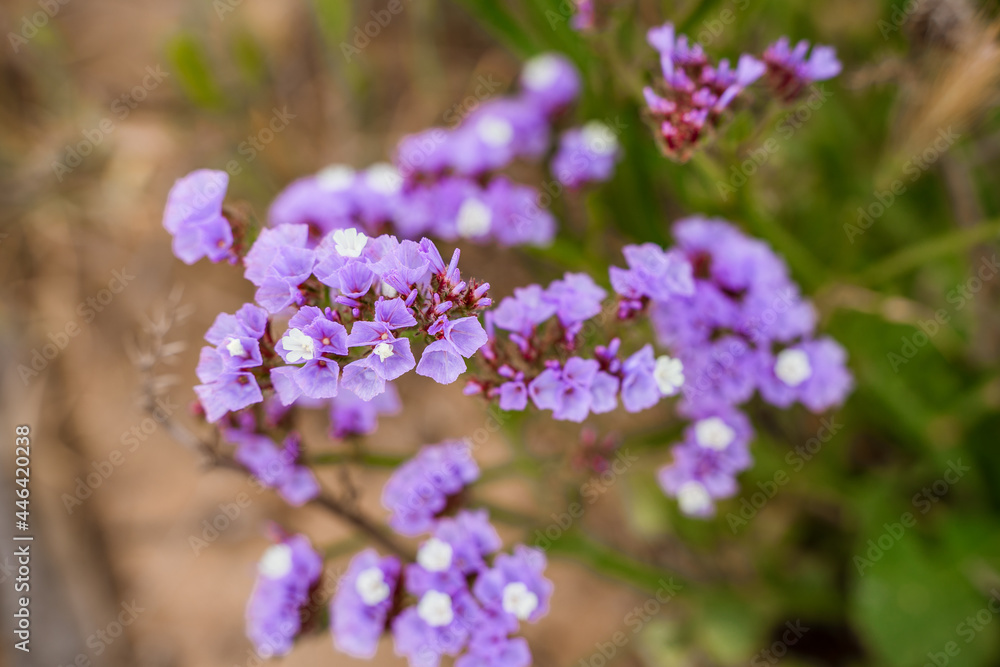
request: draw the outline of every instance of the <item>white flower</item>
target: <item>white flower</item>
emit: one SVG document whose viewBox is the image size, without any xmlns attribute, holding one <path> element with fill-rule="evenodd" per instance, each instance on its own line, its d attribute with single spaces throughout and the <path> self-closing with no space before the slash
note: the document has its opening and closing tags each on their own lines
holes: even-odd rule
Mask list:
<svg viewBox="0 0 1000 667">
<path fill-rule="evenodd" d="M 247 353 L 239 338 L 230 338 L 226 344 L 226 348 L 230 355 L 234 357 L 244 357 Z"/>
<path fill-rule="evenodd" d="M 588 150 L 597 155 L 610 155 L 616 152 L 618 148 L 617 138 L 608 126 L 598 121 L 591 121 L 584 125 L 582 129 L 582 139 Z"/>
<path fill-rule="evenodd" d="M 344 165 L 331 165 L 318 172 L 316 178 L 321 189 L 331 192 L 341 191 L 347 189 L 354 183 L 355 177 L 355 172 L 351 167 Z"/>
<path fill-rule="evenodd" d="M 812 374 L 812 368 L 808 356 L 804 351 L 797 349 L 786 349 L 778 354 L 774 368 L 775 375 L 783 382 L 790 387 L 796 387 L 810 378 Z"/>
<path fill-rule="evenodd" d="M 696 440 L 700 446 L 717 450 L 723 450 L 733 441 L 736 435 L 734 429 L 729 426 L 725 421 L 718 417 L 710 417 L 698 421 L 695 425 L 695 432 Z"/>
<path fill-rule="evenodd" d="M 333 237 L 336 252 L 341 256 L 345 257 L 356 258 L 360 256 L 366 246 L 368 239 L 366 235 L 353 228 L 337 229 L 333 233 Z"/>
<path fill-rule="evenodd" d="M 292 571 L 292 549 L 286 544 L 281 543 L 273 545 L 266 550 L 258 565 L 258 572 L 263 576 L 270 579 L 281 579 Z"/>
<path fill-rule="evenodd" d="M 478 122 L 476 128 L 476 132 L 480 139 L 488 145 L 497 148 L 507 146 L 514 136 L 514 129 L 510 123 L 505 119 L 487 116 Z"/>
<path fill-rule="evenodd" d="M 394 355 L 394 352 L 391 344 L 383 342 L 375 345 L 373 352 L 384 362 L 388 358 Z"/>
<path fill-rule="evenodd" d="M 398 295 L 398 291 L 394 288 L 388 283 L 382 280 L 381 285 L 381 294 L 386 297 L 391 299 Z"/>
<path fill-rule="evenodd" d="M 432 590 L 424 594 L 417 606 L 417 615 L 432 627 L 439 627 L 447 625 L 451 623 L 454 617 L 451 598 L 448 594 Z"/>
<path fill-rule="evenodd" d="M 390 586 L 385 582 L 383 571 L 377 567 L 371 567 L 360 572 L 355 581 L 355 589 L 358 594 L 366 605 L 372 606 L 380 603 L 388 598 L 390 594 Z"/>
<path fill-rule="evenodd" d="M 502 592 L 502 606 L 504 610 L 521 620 L 527 620 L 533 612 L 537 609 L 539 601 L 537 595 L 528 589 L 528 587 L 522 582 L 513 582 L 506 585 Z"/>
<path fill-rule="evenodd" d="M 441 540 L 432 537 L 421 546 L 417 553 L 417 562 L 426 570 L 432 572 L 442 572 L 447 570 L 451 566 L 453 555 L 453 549 L 449 544 Z"/>
<path fill-rule="evenodd" d="M 676 394 L 684 383 L 683 364 L 679 359 L 675 359 L 666 355 L 662 355 L 656 359 L 654 371 L 653 375 L 660 392 L 664 396 L 672 396 Z"/>
<path fill-rule="evenodd" d="M 677 497 L 680 508 L 685 514 L 692 515 L 702 514 L 710 508 L 712 504 L 711 496 L 703 485 L 695 481 L 688 481 L 681 485 L 678 490 Z"/>
<path fill-rule="evenodd" d="M 398 193 L 402 187 L 402 177 L 399 171 L 393 166 L 387 163 L 376 163 L 367 169 L 365 176 L 365 182 L 368 187 L 376 192 L 386 195 L 392 195 Z"/>
<path fill-rule="evenodd" d="M 470 198 L 462 202 L 456 217 L 456 225 L 459 235 L 465 238 L 470 238 L 484 235 L 490 230 L 492 218 L 492 212 L 490 208 L 478 199 Z"/>
<path fill-rule="evenodd" d="M 525 85 L 529 88 L 537 90 L 547 88 L 554 84 L 560 73 L 559 61 L 555 56 L 545 54 L 531 59 L 525 66 L 522 75 Z"/>
<path fill-rule="evenodd" d="M 282 345 L 286 352 L 286 361 L 289 363 L 296 363 L 300 361 L 307 361 L 315 358 L 315 341 L 309 336 L 305 334 L 299 329 L 291 329 L 281 340 Z"/>
</svg>

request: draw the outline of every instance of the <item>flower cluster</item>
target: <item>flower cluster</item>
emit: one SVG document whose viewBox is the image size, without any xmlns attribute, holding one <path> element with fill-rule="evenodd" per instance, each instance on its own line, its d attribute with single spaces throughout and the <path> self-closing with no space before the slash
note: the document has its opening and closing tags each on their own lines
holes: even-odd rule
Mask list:
<svg viewBox="0 0 1000 667">
<path fill-rule="evenodd" d="M 270 211 L 271 225 L 307 225 L 314 242 L 336 229 L 355 227 L 372 236 L 389 231 L 414 240 L 426 234 L 449 240 L 460 238 L 506 245 L 548 245 L 555 234 L 555 219 L 540 205 L 537 189 L 517 183 L 497 173 L 516 160 L 538 161 L 549 150 L 553 121 L 572 104 L 579 92 L 581 78 L 571 63 L 560 55 L 544 54 L 528 62 L 522 72 L 520 93 L 485 102 L 453 129 L 433 128 L 404 137 L 396 148 L 394 164 L 381 163 L 359 172 L 345 165 L 331 166 L 312 176 L 295 181 L 275 199 Z"/>
<path fill-rule="evenodd" d="M 648 31 L 647 41 L 660 55 L 662 78 L 656 87 L 646 87 L 644 93 L 649 115 L 656 124 L 661 145 L 666 154 L 681 162 L 686 161 L 709 129 L 719 126 L 724 111 L 744 90 L 765 72 L 765 65 L 749 54 L 741 55 L 734 69 L 726 58 L 712 66 L 700 43 L 689 43 L 685 35 L 676 36 L 673 24 L 668 23 Z"/>
<path fill-rule="evenodd" d="M 692 292 L 653 298 L 641 307 L 647 309 L 660 343 L 678 357 L 684 365 L 686 380 L 681 392 L 680 412 L 694 421 L 682 445 L 674 449 L 675 463 L 661 473 L 661 482 L 669 494 L 677 496 L 686 512 L 701 515 L 711 512 L 713 498 L 724 498 L 736 491 L 733 476 L 751 464 L 745 448 L 752 436 L 748 420 L 734 408 L 748 400 L 756 391 L 770 404 L 785 408 L 797 400 L 816 413 L 840 405 L 852 388 L 852 379 L 845 366 L 846 352 L 830 338 L 814 338 L 816 312 L 789 277 L 787 266 L 765 243 L 749 238 L 725 220 L 690 218 L 676 222 L 674 232 L 678 247 L 695 272 Z M 627 286 L 615 285 L 623 302 L 633 302 L 633 293 Z"/>
<path fill-rule="evenodd" d="M 207 170 L 197 170 L 178 180 L 169 193 L 162 224 L 173 237 L 173 253 L 186 264 L 192 264 L 205 256 L 215 263 L 224 260 L 235 261 L 236 257 L 232 248 L 234 239 L 230 222 L 223 214 L 223 203 L 228 185 L 229 176 L 226 172 Z"/>
<path fill-rule="evenodd" d="M 582 127 L 568 130 L 561 135 L 558 150 L 551 163 L 551 171 L 562 184 L 571 188 L 578 188 L 588 184 L 606 181 L 612 177 L 616 163 L 621 156 L 616 136 L 607 125 L 598 121 L 590 121 Z"/>
<path fill-rule="evenodd" d="M 466 368 L 465 363 L 488 339 L 475 313 L 492 305 L 487 293 L 489 285 L 463 281 L 458 266 L 458 249 L 446 265 L 434 244 L 426 239 L 418 243 L 385 235 L 371 239 L 351 228 L 332 231 L 314 248 L 308 247 L 308 228 L 303 224 L 264 229 L 244 259 L 246 277 L 257 286 L 256 301 L 264 307 L 248 304 L 234 315 L 220 315 L 205 338 L 216 347 L 203 348 L 197 372 L 202 384 L 195 388 L 209 422 L 264 400 L 261 388 L 273 388 L 281 404 L 288 406 L 300 400 L 334 399 L 342 386 L 366 402 L 386 392 L 387 384 L 411 370 L 442 383 L 453 383 Z M 280 314 L 292 312 L 282 336 L 271 337 L 271 324 Z M 365 425 L 336 427 L 343 436 L 356 429 L 370 430 L 373 412 L 364 410 Z M 410 341 L 426 344 L 418 364 Z"/>
<path fill-rule="evenodd" d="M 687 161 L 709 131 L 717 129 L 722 122 L 724 113 L 742 94 L 745 89 L 766 73 L 766 79 L 777 98 L 784 103 L 795 99 L 810 83 L 830 78 L 839 73 L 841 67 L 831 46 L 816 47 L 807 61 L 805 56 L 810 44 L 803 40 L 791 51 L 785 37 L 766 49 L 762 60 L 748 54 L 741 54 L 734 68 L 726 58 L 713 65 L 700 44 L 690 42 L 685 35 L 676 35 L 673 24 L 668 23 L 648 31 L 647 41 L 660 55 L 661 76 L 653 86 L 644 88 L 647 113 L 656 126 L 658 139 L 665 154 L 681 163 Z"/>
<path fill-rule="evenodd" d="M 543 575 L 547 563 L 542 552 L 519 544 L 511 554 L 497 553 L 502 544 L 485 511 L 452 510 L 464 487 L 478 477 L 479 471 L 466 445 L 457 442 L 427 447 L 395 473 L 384 489 L 383 502 L 392 514 L 391 525 L 403 535 L 431 534 L 417 549 L 416 562 L 404 564 L 395 556 L 380 557 L 373 549 L 355 555 L 331 603 L 332 629 L 335 646 L 344 653 L 361 658 L 373 658 L 379 638 L 390 629 L 397 654 L 407 657 L 413 667 L 437 667 L 443 655 L 456 656 L 455 667 L 528 667 L 532 657 L 524 639 L 513 637 L 521 621 L 534 622 L 546 614 L 553 586 Z"/>
<path fill-rule="evenodd" d="M 841 72 L 842 67 L 836 56 L 835 48 L 816 44 L 807 58 L 810 46 L 808 41 L 802 40 L 792 50 L 787 37 L 783 37 L 766 49 L 763 56 L 763 60 L 767 68 L 766 80 L 776 96 L 783 102 L 789 102 L 799 97 L 808 86 L 815 82 L 832 78 Z"/>
<path fill-rule="evenodd" d="M 624 359 L 619 358 L 621 342 L 617 337 L 605 345 L 596 345 L 589 355 L 582 354 L 589 322 L 596 329 L 607 293 L 585 274 L 569 273 L 546 288 L 536 285 L 515 289 L 514 296 L 503 299 L 496 309 L 486 315 L 490 342 L 480 352 L 489 372 L 469 382 L 466 393 L 483 393 L 498 400 L 502 410 L 525 410 L 530 400 L 538 409 L 551 410 L 554 419 L 581 422 L 590 414 L 607 413 L 617 408 L 619 399 L 627 412 L 638 412 L 652 407 L 664 397 L 676 395 L 684 382 L 682 362 L 665 355 L 657 357 L 648 343 Z M 630 263 L 630 270 L 615 269 L 611 279 L 627 285 L 633 298 L 640 300 L 654 294 L 664 299 L 694 291 L 690 264 L 676 252 L 665 252 L 653 244 L 626 247 L 625 253 Z"/>
<path fill-rule="evenodd" d="M 321 556 L 315 551 L 306 537 L 302 535 L 286 536 L 267 549 L 259 563 L 257 581 L 248 603 L 246 613 L 246 629 L 248 638 L 252 641 L 259 655 L 266 657 L 286 655 L 291 649 L 293 641 L 302 629 L 301 611 L 311 603 L 311 594 L 320 577 L 323 565 Z"/>
</svg>

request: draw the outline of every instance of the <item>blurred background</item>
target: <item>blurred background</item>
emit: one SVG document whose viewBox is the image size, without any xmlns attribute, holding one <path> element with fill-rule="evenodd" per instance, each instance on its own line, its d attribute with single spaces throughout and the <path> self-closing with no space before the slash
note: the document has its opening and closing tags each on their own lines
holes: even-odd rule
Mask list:
<svg viewBox="0 0 1000 667">
<path fill-rule="evenodd" d="M 330 554 L 326 584 L 331 586 L 357 544 L 346 526 L 315 510 L 296 511 L 231 471 L 212 470 L 142 403 L 151 382 L 166 396 L 159 413 L 200 430 L 189 410 L 199 340 L 218 312 L 230 312 L 253 296 L 249 285 L 228 265 L 185 266 L 173 257 L 160 217 L 173 180 L 200 166 L 231 172 L 230 201 L 243 200 L 263 219 L 270 200 L 290 181 L 336 161 L 362 167 L 388 158 L 400 137 L 433 125 L 452 126 L 483 101 L 513 89 L 524 58 L 549 49 L 565 52 L 581 67 L 587 87 L 575 117 L 617 124 L 626 156 L 613 181 L 591 192 L 555 198 L 560 238 L 548 251 L 463 248 L 463 268 L 492 283 L 496 298 L 529 281 L 546 282 L 568 269 L 603 271 L 627 241 L 668 242 L 670 222 L 692 212 L 723 216 L 774 246 L 820 311 L 822 328 L 847 347 L 858 388 L 843 410 L 823 416 L 753 404 L 755 468 L 741 476 L 742 490 L 710 521 L 685 520 L 657 488 L 653 475 L 680 429 L 665 407 L 631 420 L 610 416 L 585 433 L 578 426 L 512 418 L 476 450 L 481 466 L 503 466 L 515 445 L 571 461 L 595 438 L 608 438 L 641 456 L 639 465 L 609 483 L 574 465 L 533 470 L 483 485 L 480 499 L 507 511 L 509 539 L 537 540 L 518 513 L 547 517 L 588 484 L 598 485 L 582 519 L 550 549 L 556 592 L 550 616 L 527 632 L 538 666 L 685 665 L 999 665 L 1000 592 L 1000 301 L 997 83 L 1000 65 L 993 6 L 958 0 L 780 0 L 597 1 L 597 30 L 583 35 L 570 27 L 571 7 L 561 0 L 401 0 L 402 10 L 367 37 L 361 28 L 388 5 L 382 0 L 151 2 L 144 0 L 9 0 L 0 7 L 0 349 L 1 450 L 0 663 L 21 665 L 257 665 L 243 630 L 243 611 L 271 520 L 307 533 Z M 643 33 L 669 19 L 719 57 L 759 51 L 783 34 L 836 46 L 845 69 L 820 95 L 784 109 L 761 126 L 739 115 L 708 150 L 682 166 L 657 151 L 629 79 L 646 80 L 656 64 Z M 400 383 L 404 412 L 383 420 L 369 447 L 388 456 L 407 456 L 423 444 L 470 436 L 487 423 L 488 411 L 460 391 L 411 378 Z M 14 651 L 13 444 L 15 424 L 31 425 L 32 652 Z M 316 632 L 281 664 L 362 664 L 334 652 L 328 633 Z M 382 517 L 377 498 L 386 473 L 350 470 L 368 511 Z M 386 642 L 374 665 L 401 665 Z M 520 180 L 541 185 L 545 175 L 524 166 Z M 336 452 L 318 426 L 311 447 Z M 145 361 L 153 347 L 162 361 L 149 373 Z M 323 480 L 334 486 L 343 470 L 331 466 Z"/>
</svg>

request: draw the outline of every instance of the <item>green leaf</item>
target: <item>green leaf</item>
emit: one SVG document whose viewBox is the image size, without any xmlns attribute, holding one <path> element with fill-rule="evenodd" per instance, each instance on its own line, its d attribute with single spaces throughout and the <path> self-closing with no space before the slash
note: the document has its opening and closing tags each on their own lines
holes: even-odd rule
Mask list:
<svg viewBox="0 0 1000 667">
<path fill-rule="evenodd" d="M 167 56 L 178 78 L 179 84 L 187 96 L 197 105 L 207 109 L 220 110 L 226 106 L 226 97 L 212 72 L 209 60 L 202 44 L 191 34 L 182 34 L 172 40 L 167 48 Z"/>
</svg>

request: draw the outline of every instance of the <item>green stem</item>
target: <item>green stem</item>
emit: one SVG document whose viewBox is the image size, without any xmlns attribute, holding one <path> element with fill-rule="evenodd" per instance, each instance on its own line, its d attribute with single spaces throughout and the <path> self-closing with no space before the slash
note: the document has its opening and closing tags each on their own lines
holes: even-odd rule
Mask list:
<svg viewBox="0 0 1000 667">
<path fill-rule="evenodd" d="M 900 276 L 937 258 L 961 251 L 977 244 L 995 239 L 1000 236 L 1000 221 L 993 220 L 983 223 L 973 228 L 954 231 L 944 235 L 906 248 L 884 259 L 859 275 L 858 280 L 862 285 L 871 286 L 879 284 Z"/>
<path fill-rule="evenodd" d="M 552 542 L 548 549 L 549 553 L 554 556 L 568 558 L 579 562 L 600 574 L 629 585 L 646 592 L 653 593 L 664 587 L 665 583 L 669 583 L 674 574 L 638 561 L 604 544 L 593 540 L 579 530 L 571 530 Z"/>
<path fill-rule="evenodd" d="M 471 508 L 480 508 L 488 510 L 491 518 L 507 525 L 529 529 L 535 526 L 542 525 L 543 521 L 537 517 L 531 516 L 518 511 L 509 509 L 481 499 L 477 498 L 470 502 Z"/>
</svg>

